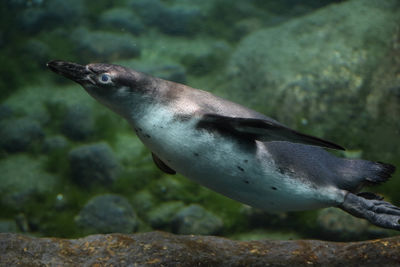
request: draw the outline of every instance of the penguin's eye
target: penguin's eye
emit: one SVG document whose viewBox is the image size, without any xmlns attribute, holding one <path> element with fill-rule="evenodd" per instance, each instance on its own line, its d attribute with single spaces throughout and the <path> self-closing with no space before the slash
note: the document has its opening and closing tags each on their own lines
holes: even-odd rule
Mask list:
<svg viewBox="0 0 400 267">
<path fill-rule="evenodd" d="M 106 74 L 102 74 L 99 78 L 99 81 L 104 84 L 107 84 L 111 82 L 111 78 L 110 75 Z"/>
</svg>

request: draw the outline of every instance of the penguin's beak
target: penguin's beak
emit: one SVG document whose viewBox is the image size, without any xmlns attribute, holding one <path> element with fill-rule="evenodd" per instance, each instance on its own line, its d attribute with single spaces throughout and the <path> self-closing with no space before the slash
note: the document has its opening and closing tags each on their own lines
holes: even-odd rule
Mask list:
<svg viewBox="0 0 400 267">
<path fill-rule="evenodd" d="M 89 82 L 93 83 L 93 81 L 90 76 L 94 73 L 88 69 L 85 65 L 81 65 L 76 63 L 69 62 L 58 60 L 49 61 L 46 65 L 49 69 L 56 73 L 61 75 L 78 83 L 81 84 Z"/>
</svg>

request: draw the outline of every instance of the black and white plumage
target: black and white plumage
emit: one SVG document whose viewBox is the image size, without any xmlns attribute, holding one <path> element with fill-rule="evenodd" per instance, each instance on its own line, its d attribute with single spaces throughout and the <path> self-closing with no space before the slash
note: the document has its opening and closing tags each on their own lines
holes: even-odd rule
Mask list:
<svg viewBox="0 0 400 267">
<path fill-rule="evenodd" d="M 169 174 L 179 173 L 211 189 L 236 200 L 267 211 L 284 211 L 303 210 L 333 206 L 341 208 L 355 216 L 364 218 L 377 225 L 382 227 L 400 230 L 400 208 L 394 206 L 372 193 L 358 193 L 363 185 L 385 182 L 395 170 L 393 165 L 363 160 L 338 158 L 322 148 L 343 149 L 342 147 L 331 142 L 297 132 L 262 114 L 204 91 L 150 76 L 121 66 L 109 64 L 93 64 L 83 65 L 62 61 L 51 61 L 46 65 L 53 71 L 81 84 L 89 94 L 100 102 L 128 120 L 143 143 L 151 150 L 154 161 L 161 170 Z"/>
</svg>

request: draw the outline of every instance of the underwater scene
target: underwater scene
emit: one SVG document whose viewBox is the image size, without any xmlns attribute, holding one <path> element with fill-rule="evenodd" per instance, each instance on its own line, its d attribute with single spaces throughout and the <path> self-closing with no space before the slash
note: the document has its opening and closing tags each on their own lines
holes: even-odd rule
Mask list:
<svg viewBox="0 0 400 267">
<path fill-rule="evenodd" d="M 399 235 L 400 231 L 374 225 L 350 207 L 338 208 L 336 202 L 344 188 L 368 202 L 384 200 L 400 207 L 400 171 L 394 172 L 394 167 L 400 168 L 400 2 L 396 0 L 308 0 L 304 1 L 228 0 L 189 1 L 185 0 L 68 0 L 2 0 L 0 7 L 0 233 L 18 233 L 35 237 L 79 238 L 92 234 L 122 233 L 126 234 L 161 231 L 182 235 L 214 235 L 236 240 L 287 240 L 314 239 L 330 241 L 358 241 Z M 125 119 L 132 115 L 146 125 L 166 120 L 170 111 L 174 115 L 189 107 L 174 101 L 180 97 L 178 90 L 170 95 L 159 116 L 139 116 L 148 102 L 148 95 L 138 102 L 119 103 L 119 98 L 105 100 L 89 90 L 101 83 L 106 85 L 100 90 L 111 90 L 115 72 L 127 72 L 125 68 L 116 68 L 105 65 L 85 65 L 91 63 L 117 64 L 136 71 L 120 79 L 119 94 L 131 93 L 132 78 L 145 74 L 204 90 L 275 119 L 270 121 L 252 113 L 254 121 L 230 120 L 229 114 L 186 117 L 175 119 L 172 131 L 160 127 L 150 133 L 142 133 Z M 256 151 L 247 147 L 248 137 L 274 144 L 267 151 L 280 167 L 270 171 L 278 185 L 268 185 L 274 198 L 264 205 L 274 207 L 265 211 L 244 203 L 260 203 L 265 196 L 259 195 L 263 184 L 250 186 L 257 172 L 257 166 L 253 166 L 254 172 L 240 184 L 220 180 L 220 174 L 235 177 L 246 169 L 245 165 L 226 168 L 228 162 L 238 159 L 245 163 L 260 159 Z M 218 132 L 204 159 L 188 152 L 204 140 L 192 133 L 200 125 L 188 127 L 193 117 L 204 122 L 204 131 Z M 149 78 L 137 85 L 156 99 L 161 93 L 155 89 L 180 85 Z M 84 80 L 60 68 L 63 61 L 82 65 L 67 65 L 68 70 L 100 74 L 100 81 Z M 207 111 L 225 110 L 221 103 L 210 108 L 204 93 L 188 93 L 192 102 L 206 106 Z M 220 155 L 214 146 L 232 146 L 248 154 Z M 170 141 L 171 135 L 182 141 L 182 152 Z M 338 163 L 316 146 L 322 146 L 331 155 L 346 159 Z M 303 205 L 310 208 L 287 211 L 287 207 Z M 178 163 L 169 163 L 164 155 L 171 155 Z M 189 154 L 199 159 L 182 163 Z M 319 208 L 315 195 L 324 203 L 327 208 Z M 191 180 L 186 176 L 194 169 L 198 170 Z M 284 183 L 289 176 L 297 181 L 293 184 Z M 384 206 L 395 210 L 397 228 L 399 223 L 398 209 Z M 359 167 L 356 159 L 369 160 Z M 236 111 L 230 102 L 220 102 Z M 304 145 L 285 145 L 293 141 Z M 234 200 L 214 191 L 233 196 Z"/>
</svg>

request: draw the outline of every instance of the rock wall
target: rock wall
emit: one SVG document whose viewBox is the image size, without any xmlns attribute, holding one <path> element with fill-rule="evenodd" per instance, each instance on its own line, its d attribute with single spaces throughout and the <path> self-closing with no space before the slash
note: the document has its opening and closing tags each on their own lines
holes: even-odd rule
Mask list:
<svg viewBox="0 0 400 267">
<path fill-rule="evenodd" d="M 371 0 L 352 0 L 340 4 L 332 5 L 274 27 L 270 27 L 251 33 L 239 43 L 228 64 L 226 76 L 227 83 L 221 93 L 236 101 L 252 107 L 280 121 L 303 131 L 338 142 L 347 148 L 369 147 L 370 139 L 363 140 L 366 132 L 380 121 L 372 109 L 378 109 L 372 100 L 379 102 L 387 102 L 391 98 L 387 92 L 398 91 L 394 81 L 390 83 L 385 81 L 394 80 L 391 76 L 381 74 L 375 78 L 378 70 L 385 69 L 385 73 L 396 68 L 390 61 L 399 50 L 396 38 L 400 19 L 399 2 L 390 0 L 381 1 Z M 393 110 L 386 109 L 388 116 L 393 116 Z M 390 124 L 395 125 L 397 120 L 391 120 Z M 380 80 L 379 84 L 373 80 Z"/>
<path fill-rule="evenodd" d="M 162 232 L 150 232 L 141 234 L 127 235 L 118 234 L 100 235 L 94 235 L 79 239 L 34 238 L 16 234 L 0 234 L 0 266 L 14 266 L 18 265 L 27 266 L 316 266 L 398 266 L 400 262 L 400 237 L 359 242 L 341 243 L 311 240 L 281 241 L 259 241 L 241 242 L 213 236 L 183 236 L 170 234 Z"/>
</svg>

